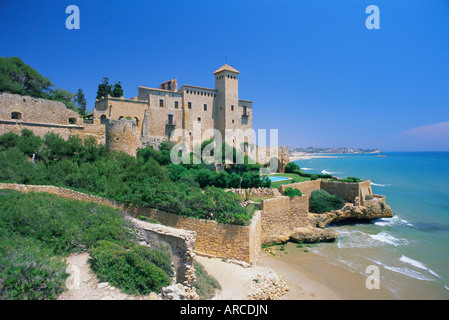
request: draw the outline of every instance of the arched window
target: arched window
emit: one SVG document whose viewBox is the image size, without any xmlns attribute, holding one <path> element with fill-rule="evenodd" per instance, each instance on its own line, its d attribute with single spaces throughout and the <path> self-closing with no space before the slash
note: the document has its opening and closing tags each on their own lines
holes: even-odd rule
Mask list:
<svg viewBox="0 0 449 320">
<path fill-rule="evenodd" d="M 100 119 L 100 123 L 103 124 L 107 123 L 106 122 L 107 117 L 105 115 L 101 115 Z"/>
<path fill-rule="evenodd" d="M 138 118 L 136 117 L 135 116 L 134 120 L 137 126 L 138 126 L 139 122 Z"/>
<path fill-rule="evenodd" d="M 23 115 L 19 112 L 12 112 L 11 115 L 11 119 L 18 120 L 20 120 L 22 116 Z"/>
<path fill-rule="evenodd" d="M 120 120 L 124 118 L 123 116 L 120 116 L 119 119 Z"/>
<path fill-rule="evenodd" d="M 76 118 L 72 117 L 71 116 L 68 120 L 68 124 L 72 125 L 76 124 L 77 121 Z"/>
</svg>

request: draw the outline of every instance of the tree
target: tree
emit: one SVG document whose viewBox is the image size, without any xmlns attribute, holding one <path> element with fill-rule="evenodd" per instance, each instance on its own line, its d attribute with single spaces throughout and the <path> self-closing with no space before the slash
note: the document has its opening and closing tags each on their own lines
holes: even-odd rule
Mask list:
<svg viewBox="0 0 449 320">
<path fill-rule="evenodd" d="M 75 95 L 74 100 L 78 108 L 78 112 L 81 116 L 85 116 L 87 113 L 87 102 L 85 98 L 85 96 L 82 89 L 78 89 L 77 93 Z"/>
<path fill-rule="evenodd" d="M 109 94 L 113 97 L 122 97 L 123 95 L 123 89 L 120 81 L 114 84 L 110 83 L 109 82 L 109 78 L 105 77 L 103 77 L 101 82 L 98 86 L 97 94 L 96 99 L 100 100 L 101 99 L 106 98 Z"/>
<path fill-rule="evenodd" d="M 123 95 L 123 91 L 120 80 L 118 83 L 114 84 L 113 91 L 112 89 L 111 96 L 114 97 L 122 97 Z"/>
<path fill-rule="evenodd" d="M 75 94 L 72 93 L 66 90 L 61 88 L 58 88 L 54 90 L 51 90 L 51 93 L 50 100 L 58 101 L 64 103 L 68 109 L 75 111 L 78 111 L 78 107 L 75 105 L 74 98 Z"/>
<path fill-rule="evenodd" d="M 38 98 L 49 98 L 50 87 L 54 86 L 49 78 L 43 76 L 37 71 L 30 66 L 24 63 L 23 60 L 17 57 L 5 57 L 7 58 L 0 57 L 0 92 L 7 92 L 15 94 L 26 95 Z"/>
<path fill-rule="evenodd" d="M 97 94 L 96 99 L 101 100 L 99 99 L 105 98 L 109 95 L 107 94 L 111 94 L 112 89 L 112 85 L 109 84 L 109 78 L 103 76 L 102 81 L 98 86 Z"/>
</svg>

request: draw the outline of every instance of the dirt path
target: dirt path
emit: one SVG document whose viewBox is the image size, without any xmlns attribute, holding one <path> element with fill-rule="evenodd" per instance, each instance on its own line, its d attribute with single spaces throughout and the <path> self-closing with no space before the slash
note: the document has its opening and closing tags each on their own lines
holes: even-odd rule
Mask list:
<svg viewBox="0 0 449 320">
<path fill-rule="evenodd" d="M 95 275 L 91 270 L 88 261 L 89 257 L 88 253 L 81 253 L 79 254 L 71 254 L 66 260 L 68 266 L 67 270 L 71 275 L 67 280 L 66 285 L 68 290 L 59 296 L 57 300 L 157 300 L 157 294 L 151 294 L 148 296 L 133 296 L 122 293 L 119 289 L 111 286 L 106 282 L 100 283 Z"/>
</svg>

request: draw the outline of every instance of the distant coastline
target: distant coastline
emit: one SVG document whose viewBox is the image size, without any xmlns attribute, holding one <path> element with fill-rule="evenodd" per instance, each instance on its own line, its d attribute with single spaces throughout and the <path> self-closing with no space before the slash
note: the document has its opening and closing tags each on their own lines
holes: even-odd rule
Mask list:
<svg viewBox="0 0 449 320">
<path fill-rule="evenodd" d="M 294 161 L 307 159 L 318 158 L 334 158 L 333 154 L 381 154 L 382 151 L 375 149 L 346 148 L 316 148 L 314 147 L 302 148 L 298 147 L 300 148 L 295 148 L 290 150 L 290 161 Z"/>
</svg>

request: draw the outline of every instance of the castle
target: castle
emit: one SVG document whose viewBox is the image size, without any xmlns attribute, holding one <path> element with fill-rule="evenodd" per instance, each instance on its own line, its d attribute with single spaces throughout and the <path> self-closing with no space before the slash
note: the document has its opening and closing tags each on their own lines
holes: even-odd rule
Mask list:
<svg viewBox="0 0 449 320">
<path fill-rule="evenodd" d="M 199 136 L 201 142 L 215 137 L 218 132 L 224 138 L 229 132 L 233 132 L 231 144 L 245 152 L 245 146 L 253 145 L 252 114 L 253 101 L 239 99 L 238 88 L 239 71 L 226 64 L 213 73 L 215 80 L 215 89 L 189 85 L 178 86 L 176 78 L 162 83 L 158 88 L 138 87 L 138 95 L 130 99 L 107 96 L 96 101 L 91 117 L 92 123 L 87 123 L 75 112 L 66 108 L 64 103 L 5 93 L 0 94 L 0 134 L 10 131 L 18 133 L 25 127 L 33 131 L 36 135 L 43 136 L 49 131 L 57 133 L 66 138 L 73 133 L 83 138 L 94 137 L 98 143 L 105 144 L 108 150 L 123 151 L 135 157 L 138 149 L 150 145 L 157 148 L 160 143 L 167 140 L 178 142 L 185 141 L 195 144 L 194 136 Z M 275 147 L 277 152 L 278 167 L 281 172 L 290 159 L 288 147 Z M 256 148 L 259 163 L 264 164 L 270 161 L 270 155 L 275 154 L 272 147 Z"/>
</svg>

